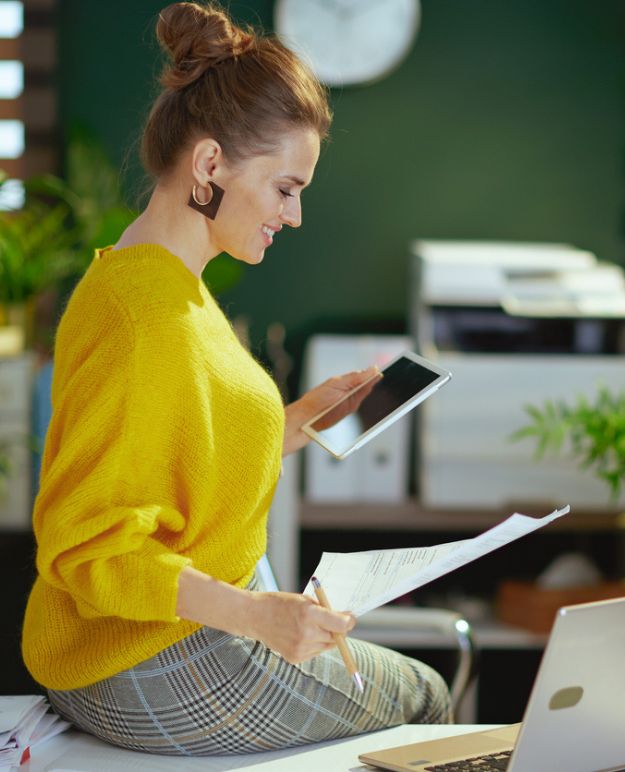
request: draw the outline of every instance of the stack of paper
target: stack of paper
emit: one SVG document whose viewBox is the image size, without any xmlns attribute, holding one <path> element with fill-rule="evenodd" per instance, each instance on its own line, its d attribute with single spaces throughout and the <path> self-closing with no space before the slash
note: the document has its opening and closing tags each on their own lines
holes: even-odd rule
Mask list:
<svg viewBox="0 0 625 772">
<path fill-rule="evenodd" d="M 49 705 L 43 696 L 2 696 L 0 700 L 0 770 L 17 767 L 29 759 L 31 749 L 68 728 L 71 724 L 62 720 L 55 714 L 47 712 Z"/>
</svg>

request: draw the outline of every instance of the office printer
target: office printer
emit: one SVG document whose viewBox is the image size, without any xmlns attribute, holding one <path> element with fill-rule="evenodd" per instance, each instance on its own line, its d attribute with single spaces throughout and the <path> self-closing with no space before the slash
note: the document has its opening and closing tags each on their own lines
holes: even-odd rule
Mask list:
<svg viewBox="0 0 625 772">
<path fill-rule="evenodd" d="M 506 509 L 515 505 L 555 506 L 564 502 L 588 510 L 613 509 L 606 487 L 587 470 L 580 471 L 574 459 L 546 456 L 538 464 L 532 440 L 513 442 L 510 435 L 529 422 L 525 405 L 541 405 L 548 399 L 573 401 L 580 393 L 592 398 L 600 383 L 620 389 L 625 380 L 625 278 L 619 265 L 600 263 L 592 253 L 562 244 L 417 240 L 411 245 L 410 328 L 421 352 L 452 372 L 453 381 L 420 411 L 417 438 L 417 490 L 422 504 L 434 508 Z"/>
</svg>

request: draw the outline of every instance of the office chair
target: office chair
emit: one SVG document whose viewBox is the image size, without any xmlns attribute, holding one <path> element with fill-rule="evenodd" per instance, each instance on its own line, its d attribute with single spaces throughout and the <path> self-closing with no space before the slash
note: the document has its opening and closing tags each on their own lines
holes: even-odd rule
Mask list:
<svg viewBox="0 0 625 772">
<path fill-rule="evenodd" d="M 463 705 L 463 698 L 469 697 L 469 690 L 477 674 L 475 646 L 470 625 L 462 615 L 454 611 L 445 609 L 395 606 L 383 606 L 360 617 L 350 636 L 395 649 L 414 650 L 429 648 L 450 648 L 456 652 L 456 666 L 450 685 L 451 702 L 454 715 L 459 716 L 462 707 L 463 723 L 475 723 L 475 709 L 473 705 Z M 261 590 L 278 592 L 279 588 L 268 558 L 265 554 L 257 564 L 256 572 Z"/>
<path fill-rule="evenodd" d="M 449 685 L 453 712 L 458 717 L 463 699 L 467 694 L 477 674 L 476 650 L 470 625 L 462 615 L 455 611 L 446 609 L 387 605 L 373 610 L 360 617 L 357 625 L 350 636 L 395 649 L 414 650 L 430 648 L 449 648 L 456 652 L 455 670 Z M 463 724 L 469 718 L 475 719 L 474 715 L 466 715 Z M 471 714 L 475 714 L 475 707 L 470 707 Z"/>
</svg>

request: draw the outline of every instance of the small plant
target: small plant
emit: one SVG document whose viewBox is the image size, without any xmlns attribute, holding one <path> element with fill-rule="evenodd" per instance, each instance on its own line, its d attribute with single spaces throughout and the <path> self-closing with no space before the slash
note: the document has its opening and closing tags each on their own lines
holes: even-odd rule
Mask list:
<svg viewBox="0 0 625 772">
<path fill-rule="evenodd" d="M 0 211 L 0 302 L 6 306 L 24 302 L 69 273 L 75 264 L 71 248 L 71 237 L 65 225 L 68 213 L 67 209 L 62 203 L 52 204 L 34 199 L 20 211 Z M 0 188 L 6 181 L 6 176 L 0 171 Z"/>
<path fill-rule="evenodd" d="M 34 299 L 42 292 L 50 290 L 57 291 L 64 281 L 75 279 L 83 273 L 92 258 L 94 247 L 114 242 L 125 227 L 137 215 L 123 204 L 116 170 L 106 157 L 98 142 L 92 137 L 80 133 L 71 141 L 67 151 L 68 176 L 66 180 L 51 174 L 34 176 L 24 181 L 26 196 L 24 205 L 17 210 L 0 211 L 0 303 L 6 310 Z M 0 168 L 0 187 L 7 182 L 7 176 Z"/>
<path fill-rule="evenodd" d="M 533 422 L 512 434 L 512 439 L 533 438 L 537 441 L 536 455 L 539 459 L 548 451 L 570 455 L 578 461 L 580 468 L 591 469 L 597 477 L 608 485 L 612 500 L 616 501 L 620 495 L 625 477 L 625 391 L 614 393 L 603 385 L 598 390 L 593 402 L 584 396 L 578 396 L 573 404 L 568 404 L 563 400 L 545 402 L 541 408 L 529 405 L 524 408 Z"/>
<path fill-rule="evenodd" d="M 0 499 L 5 495 L 7 487 L 7 481 L 11 472 L 11 467 L 9 455 L 9 443 L 5 441 L 0 441 Z"/>
<path fill-rule="evenodd" d="M 89 131 L 75 126 L 66 150 L 66 172 L 63 178 L 50 174 L 39 175 L 26 181 L 27 209 L 34 202 L 42 201 L 54 211 L 59 210 L 65 213 L 64 228 L 74 260 L 73 271 L 76 275 L 82 274 L 93 258 L 94 249 L 115 243 L 124 229 L 133 221 L 137 214 L 124 203 L 118 170 L 108 157 L 99 140 Z"/>
</svg>

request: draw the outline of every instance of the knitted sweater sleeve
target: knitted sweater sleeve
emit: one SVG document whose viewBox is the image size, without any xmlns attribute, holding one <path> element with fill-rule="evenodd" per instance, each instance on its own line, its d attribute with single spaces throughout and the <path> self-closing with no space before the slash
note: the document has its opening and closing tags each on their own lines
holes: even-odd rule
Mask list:
<svg viewBox="0 0 625 772">
<path fill-rule="evenodd" d="M 90 336 L 88 345 L 74 343 L 86 337 L 69 319 L 58 335 L 53 394 L 53 417 L 46 442 L 40 489 L 34 513 L 34 525 L 38 543 L 37 568 L 44 581 L 72 596 L 81 617 L 113 616 L 142 621 L 177 622 L 176 609 L 179 572 L 192 561 L 176 551 L 176 536 L 185 529 L 185 516 L 168 491 L 175 488 L 177 480 L 163 486 L 163 475 L 171 474 L 176 431 L 181 409 L 176 365 L 162 360 L 163 347 L 138 342 L 135 326 L 119 308 L 113 324 L 106 325 L 102 335 Z M 110 314 L 116 306 L 109 297 Z"/>
</svg>

